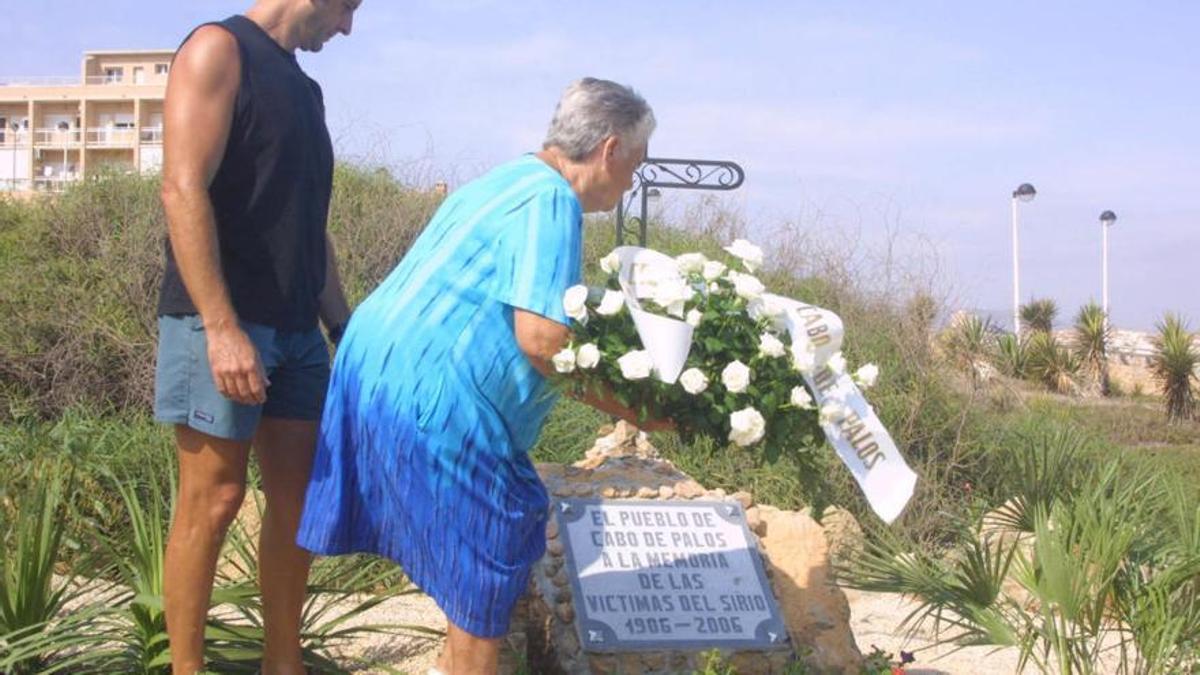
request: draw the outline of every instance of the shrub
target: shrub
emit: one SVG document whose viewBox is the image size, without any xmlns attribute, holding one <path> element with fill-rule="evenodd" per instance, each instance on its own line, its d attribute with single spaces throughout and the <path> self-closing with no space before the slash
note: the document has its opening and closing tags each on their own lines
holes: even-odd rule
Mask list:
<svg viewBox="0 0 1200 675">
<path fill-rule="evenodd" d="M 1005 375 L 1017 379 L 1023 379 L 1027 377 L 1029 360 L 1028 345 L 1026 340 L 1014 334 L 1002 334 L 997 339 L 997 354 L 996 359 L 999 370 Z"/>
<path fill-rule="evenodd" d="M 1196 409 L 1195 394 L 1197 379 L 1196 369 L 1200 363 L 1200 357 L 1194 345 L 1194 335 L 1188 331 L 1185 321 L 1176 314 L 1168 314 L 1157 326 L 1159 334 L 1155 339 L 1156 352 L 1152 360 L 1152 368 L 1165 400 L 1166 413 L 1169 421 L 1178 422 L 1194 418 Z"/>
<path fill-rule="evenodd" d="M 1078 388 L 1077 379 L 1080 369 L 1080 361 L 1077 355 L 1058 341 L 1050 332 L 1035 332 L 1028 340 L 1028 360 L 1027 371 L 1030 377 L 1043 384 L 1053 392 L 1065 394 L 1075 393 Z"/>
<path fill-rule="evenodd" d="M 1075 319 L 1074 332 L 1074 345 L 1081 363 L 1082 374 L 1087 378 L 1092 388 L 1107 397 L 1110 393 L 1107 356 L 1112 335 L 1107 316 L 1099 306 L 1092 302 L 1081 308 Z"/>
<path fill-rule="evenodd" d="M 1051 299 L 1033 299 L 1028 303 L 1020 306 L 1019 312 L 1024 325 L 1027 329 L 1033 332 L 1050 333 L 1053 329 L 1053 324 L 1058 312 L 1057 304 Z"/>
</svg>

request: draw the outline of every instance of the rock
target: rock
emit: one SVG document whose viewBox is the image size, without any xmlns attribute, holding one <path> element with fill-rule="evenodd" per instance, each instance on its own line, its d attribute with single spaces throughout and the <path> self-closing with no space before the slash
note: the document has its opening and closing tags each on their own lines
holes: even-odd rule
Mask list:
<svg viewBox="0 0 1200 675">
<path fill-rule="evenodd" d="M 554 556 L 559 557 L 563 555 L 564 551 L 564 543 L 559 539 L 553 539 L 547 543 L 547 552 Z"/>
<path fill-rule="evenodd" d="M 740 503 L 744 509 L 749 509 L 753 503 L 753 499 L 750 493 L 743 491 L 740 491 L 733 493 L 732 498 Z"/>
<path fill-rule="evenodd" d="M 552 495 L 556 497 L 567 497 L 571 496 L 572 492 L 571 487 L 566 485 L 556 485 L 552 491 Z"/>
<path fill-rule="evenodd" d="M 602 498 L 616 498 L 618 495 L 618 489 L 612 486 L 607 486 L 602 489 L 601 494 Z"/>
<path fill-rule="evenodd" d="M 569 579 L 565 569 L 560 569 L 553 577 L 552 581 L 554 585 L 561 588 L 569 586 Z"/>
<path fill-rule="evenodd" d="M 712 498 L 721 500 L 725 499 L 727 495 L 725 490 L 721 488 L 717 488 L 708 492 L 708 496 Z"/>
<path fill-rule="evenodd" d="M 765 533 L 764 523 L 757 507 L 751 507 L 746 509 L 746 525 L 751 531 L 760 536 Z"/>
<path fill-rule="evenodd" d="M 664 485 L 659 488 L 657 496 L 661 499 L 671 499 L 674 495 L 674 490 L 671 486 Z"/>
<path fill-rule="evenodd" d="M 601 437 L 608 436 L 612 434 L 616 429 L 615 425 L 611 424 L 603 424 L 597 431 L 597 435 Z"/>
<path fill-rule="evenodd" d="M 581 483 L 574 486 L 574 495 L 578 497 L 589 497 L 594 494 L 592 486 Z"/>
<path fill-rule="evenodd" d="M 693 479 L 688 479 L 675 484 L 674 488 L 676 496 L 685 499 L 694 499 L 702 496 L 706 494 L 706 489 Z"/>
<path fill-rule="evenodd" d="M 845 594 L 833 584 L 829 543 L 821 526 L 806 514 L 761 505 L 757 508 L 766 528 L 761 543 L 773 569 L 772 582 L 794 644 L 806 646 L 813 651 L 805 660 L 809 665 L 822 671 L 856 673 L 861 668 L 862 658 L 850 628 L 850 609 Z"/>
<path fill-rule="evenodd" d="M 636 497 L 647 499 L 658 497 L 658 490 L 648 486 L 644 486 L 637 489 Z"/>
<path fill-rule="evenodd" d="M 558 539 L 558 518 L 552 518 L 546 521 L 546 539 Z"/>
</svg>

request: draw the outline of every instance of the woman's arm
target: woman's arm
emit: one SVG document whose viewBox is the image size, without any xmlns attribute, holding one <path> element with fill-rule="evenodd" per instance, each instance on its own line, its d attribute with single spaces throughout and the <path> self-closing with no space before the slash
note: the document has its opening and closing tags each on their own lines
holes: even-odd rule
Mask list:
<svg viewBox="0 0 1200 675">
<path fill-rule="evenodd" d="M 548 378 L 556 375 L 551 359 L 567 345 L 571 332 L 566 326 L 537 314 L 514 308 L 514 333 L 519 346 L 536 370 Z M 623 405 L 608 391 L 598 393 L 572 394 L 575 398 L 604 413 L 621 418 L 647 431 L 670 430 L 674 426 L 668 421 L 639 421 L 635 411 Z"/>
</svg>

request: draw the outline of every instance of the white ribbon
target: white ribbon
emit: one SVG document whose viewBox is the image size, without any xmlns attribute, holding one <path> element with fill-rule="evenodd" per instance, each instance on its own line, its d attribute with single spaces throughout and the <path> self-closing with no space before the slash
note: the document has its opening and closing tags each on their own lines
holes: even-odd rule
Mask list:
<svg viewBox="0 0 1200 675">
<path fill-rule="evenodd" d="M 764 293 L 763 300 L 783 308 L 780 325 L 788 331 L 794 350 L 813 352 L 816 366 L 803 374 L 819 409 L 826 402 L 839 402 L 851 412 L 843 419 L 822 424 L 822 429 L 841 460 L 852 473 L 875 513 L 889 525 L 899 516 L 913 493 L 917 476 L 907 465 L 889 434 L 850 376 L 845 373 L 834 373 L 825 363 L 841 349 L 844 329 L 841 319 L 831 311 L 779 296 Z M 693 327 L 683 321 L 642 310 L 640 299 L 653 296 L 655 283 L 662 277 L 652 270 L 667 269 L 676 272 L 674 259 L 658 252 L 638 247 L 620 247 L 615 250 L 620 260 L 619 281 L 637 331 L 654 364 L 656 378 L 672 385 L 683 370 L 692 341 Z"/>
</svg>

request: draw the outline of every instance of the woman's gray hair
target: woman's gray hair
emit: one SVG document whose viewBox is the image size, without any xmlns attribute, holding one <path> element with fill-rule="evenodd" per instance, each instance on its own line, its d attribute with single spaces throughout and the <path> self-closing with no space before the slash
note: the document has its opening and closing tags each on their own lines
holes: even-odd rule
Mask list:
<svg viewBox="0 0 1200 675">
<path fill-rule="evenodd" d="M 626 154 L 646 144 L 656 124 L 653 112 L 644 99 L 629 87 L 614 82 L 587 77 L 572 83 L 565 91 L 556 108 L 543 148 L 558 147 L 573 161 L 583 161 L 607 136 L 616 135 L 623 141 Z"/>
</svg>

